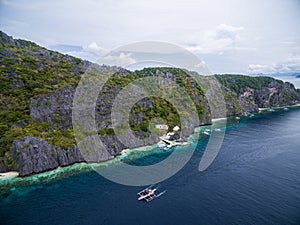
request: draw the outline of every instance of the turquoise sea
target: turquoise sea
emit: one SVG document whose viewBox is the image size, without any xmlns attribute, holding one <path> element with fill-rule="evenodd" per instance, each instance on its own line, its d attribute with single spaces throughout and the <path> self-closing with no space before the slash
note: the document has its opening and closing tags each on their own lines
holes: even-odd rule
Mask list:
<svg viewBox="0 0 300 225">
<path fill-rule="evenodd" d="M 85 164 L 78 164 L 53 171 L 29 177 L 0 180 L 0 224 L 41 224 L 45 225 L 52 224 L 62 225 L 67 224 L 109 224 L 113 225 L 122 224 L 134 225 L 153 224 L 159 225 L 220 224 L 296 224 L 300 224 L 300 108 L 292 108 L 288 110 L 279 109 L 272 112 L 267 112 L 240 118 L 228 118 L 225 137 L 220 151 L 217 157 L 209 168 L 202 172 L 198 172 L 198 165 L 209 139 L 208 135 L 194 135 L 190 140 L 190 146 L 177 148 L 172 151 L 184 151 L 184 149 L 196 146 L 196 150 L 188 163 L 175 175 L 159 184 L 161 190 L 168 190 L 165 194 L 149 203 L 137 201 L 136 193 L 144 188 L 121 185 L 110 181 L 101 176 Z M 148 165 L 153 164 L 167 157 L 172 152 L 165 152 L 153 146 L 137 149 L 124 156 L 100 165 L 105 169 L 116 166 L 120 160 L 129 164 L 138 165 Z"/>
</svg>

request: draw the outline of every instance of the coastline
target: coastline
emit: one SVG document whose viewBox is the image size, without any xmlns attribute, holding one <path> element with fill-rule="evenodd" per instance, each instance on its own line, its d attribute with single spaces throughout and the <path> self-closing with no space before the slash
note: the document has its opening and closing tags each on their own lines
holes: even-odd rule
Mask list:
<svg viewBox="0 0 300 225">
<path fill-rule="evenodd" d="M 230 117 L 221 117 L 223 118 L 218 118 L 212 119 L 212 123 L 215 122 L 225 120 L 229 118 Z"/>
<path fill-rule="evenodd" d="M 0 173 L 0 179 L 12 178 L 17 177 L 19 176 L 19 172 L 15 171 L 10 171 L 8 172 Z"/>
<path fill-rule="evenodd" d="M 45 181 L 50 181 L 54 179 L 61 178 L 87 171 L 93 171 L 96 167 L 96 169 L 103 168 L 114 165 L 132 155 L 135 153 L 142 153 L 149 154 L 157 148 L 157 144 L 153 144 L 155 145 L 146 146 L 130 149 L 123 149 L 120 154 L 109 160 L 103 162 L 97 163 L 92 163 L 80 162 L 70 165 L 63 167 L 59 167 L 53 170 L 46 171 L 41 173 L 31 175 L 24 177 L 19 177 L 17 171 L 11 171 L 3 173 L 0 173 L 0 186 L 5 185 L 17 183 L 26 183 L 30 182 L 30 184 L 37 183 Z M 262 112 L 272 113 L 274 109 L 275 110 L 280 110 L 300 107 L 300 103 L 295 105 L 270 108 L 260 108 L 259 112 L 252 114 L 258 115 Z M 213 125 L 204 125 L 195 128 L 194 133 L 188 137 L 189 143 L 195 134 L 202 130 L 212 126 Z M 226 117 L 222 118 L 212 119 L 212 122 L 215 123 L 221 122 L 230 118 L 235 118 L 234 116 L 232 117 Z M 138 158 L 142 154 L 137 154 L 134 158 Z M 249 115 L 244 117 L 253 117 Z"/>
<path fill-rule="evenodd" d="M 282 106 L 274 107 L 262 108 L 258 108 L 260 113 L 261 110 L 262 111 L 275 110 L 289 108 L 293 108 L 300 107 L 300 103 L 296 103 L 298 104 L 287 106 Z"/>
<path fill-rule="evenodd" d="M 158 144 L 156 144 L 149 146 L 144 146 L 132 149 L 124 149 L 122 154 L 120 154 L 109 160 L 102 162 L 98 163 L 94 163 L 78 162 L 68 166 L 60 167 L 55 168 L 55 169 L 23 177 L 18 176 L 19 173 L 16 171 L 12 171 L 1 173 L 0 182 L 0 187 L 7 187 L 9 191 L 11 188 L 15 189 L 15 186 L 24 186 L 36 184 L 39 184 L 43 182 L 48 182 L 59 179 L 85 172 L 94 171 L 102 168 L 106 168 L 110 166 L 117 165 L 121 161 L 128 157 L 129 155 L 133 155 L 133 158 L 139 158 L 141 153 L 150 154 L 152 149 L 154 151 Z M 0 190 L 0 197 L 1 195 L 4 190 Z M 138 152 L 140 154 L 133 154 Z"/>
</svg>

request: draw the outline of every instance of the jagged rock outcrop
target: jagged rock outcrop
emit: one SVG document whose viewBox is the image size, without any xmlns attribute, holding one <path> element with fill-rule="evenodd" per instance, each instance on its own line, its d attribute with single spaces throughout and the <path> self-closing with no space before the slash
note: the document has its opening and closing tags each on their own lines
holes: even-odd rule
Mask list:
<svg viewBox="0 0 300 225">
<path fill-rule="evenodd" d="M 9 170 L 16 170 L 20 172 L 20 176 L 25 176 L 38 173 L 57 168 L 59 166 L 63 166 L 70 165 L 76 162 L 83 162 L 84 160 L 76 146 L 69 148 L 65 150 L 56 147 L 44 140 L 28 136 L 20 140 L 15 140 L 12 145 L 9 152 L 6 153 L 4 160 Z"/>
<path fill-rule="evenodd" d="M 72 104 L 74 96 L 75 89 L 68 85 L 65 87 L 61 88 L 54 92 L 49 96 L 44 96 L 37 99 L 30 99 L 30 114 L 31 118 L 40 123 L 42 122 L 46 122 L 52 127 L 58 126 L 64 129 L 72 128 Z"/>
<path fill-rule="evenodd" d="M 270 77 L 253 77 L 241 75 L 218 75 L 217 78 L 222 83 L 227 107 L 227 115 L 232 116 L 238 114 L 246 114 L 258 111 L 258 108 L 262 108 L 277 107 L 282 106 L 293 105 L 300 101 L 300 96 L 299 89 L 295 89 L 294 85 L 288 82 L 284 82 Z"/>
<path fill-rule="evenodd" d="M 287 105 L 291 105 L 296 104 L 298 100 L 300 95 L 299 94 L 294 87 L 294 85 L 288 82 L 276 82 L 274 81 L 269 83 L 269 85 L 258 90 L 254 90 L 254 94 L 253 95 L 256 103 L 260 108 L 269 107 L 275 107 Z"/>
</svg>

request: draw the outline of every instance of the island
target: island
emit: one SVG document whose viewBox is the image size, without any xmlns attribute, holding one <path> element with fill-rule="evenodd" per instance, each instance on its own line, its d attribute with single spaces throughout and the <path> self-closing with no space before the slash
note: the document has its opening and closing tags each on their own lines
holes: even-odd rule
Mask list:
<svg viewBox="0 0 300 225">
<path fill-rule="evenodd" d="M 112 67 L 104 65 L 98 65 L 91 62 L 50 50 L 26 40 L 14 39 L 1 31 L 0 35 L 1 55 L 1 80 L 0 149 L 0 172 L 18 171 L 20 176 L 26 176 L 54 169 L 58 167 L 86 161 L 78 149 L 74 135 L 72 121 L 72 105 L 77 85 L 87 69 L 93 67 L 99 71 L 106 70 L 111 76 L 99 94 L 96 104 L 96 117 L 97 133 L 99 137 L 109 150 L 109 155 L 99 157 L 96 161 L 101 162 L 116 156 L 129 147 L 119 141 L 112 126 L 111 115 L 112 106 L 115 98 L 121 89 L 140 77 L 155 76 L 169 79 L 178 84 L 189 94 L 197 109 L 199 121 L 195 126 L 211 124 L 219 115 L 211 115 L 210 108 L 206 98 L 205 92 L 192 78 L 191 73 L 196 73 L 184 69 L 167 67 L 155 68 L 145 68 L 141 70 L 132 71 L 119 67 Z M 261 108 L 267 108 L 294 105 L 300 101 L 300 90 L 295 88 L 293 84 L 269 77 L 252 77 L 244 75 L 229 74 L 213 75 L 221 86 L 218 92 L 222 92 L 226 103 L 226 116 L 241 116 L 257 112 Z M 151 136 L 151 119 L 156 118 L 162 118 L 165 126 L 169 127 L 169 131 L 180 124 L 180 119 L 175 107 L 164 99 L 150 96 L 139 100 L 131 109 L 129 121 L 130 127 L 135 137 L 144 140 L 143 145 L 150 145 L 158 142 L 161 134 L 158 130 L 157 136 Z M 178 137 L 184 141 L 193 133 L 193 129 L 187 129 L 183 128 L 182 136 Z M 203 81 L 211 78 L 197 74 Z M 210 95 L 217 96 L 221 93 L 210 93 Z"/>
</svg>

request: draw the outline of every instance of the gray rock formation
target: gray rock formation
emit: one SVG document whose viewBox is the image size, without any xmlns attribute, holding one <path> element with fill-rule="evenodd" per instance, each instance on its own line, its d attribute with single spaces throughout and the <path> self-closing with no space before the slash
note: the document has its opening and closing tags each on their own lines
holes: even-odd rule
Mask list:
<svg viewBox="0 0 300 225">
<path fill-rule="evenodd" d="M 9 170 L 16 170 L 20 172 L 20 176 L 25 176 L 38 173 L 57 168 L 59 166 L 63 166 L 70 165 L 76 162 L 83 162 L 84 160 L 76 146 L 69 148 L 65 150 L 56 147 L 44 140 L 28 136 L 20 140 L 15 140 L 12 145 L 9 152 L 7 152 L 4 159 Z"/>
<path fill-rule="evenodd" d="M 74 96 L 75 89 L 70 86 L 65 86 L 67 87 L 61 88 L 54 92 L 49 96 L 44 96 L 37 99 L 31 99 L 30 104 L 30 114 L 31 118 L 40 123 L 42 122 L 46 122 L 52 127 L 60 126 L 64 129 L 72 128 L 72 104 Z"/>
<path fill-rule="evenodd" d="M 288 82 L 282 83 L 284 82 L 277 82 L 273 81 L 266 87 L 262 87 L 262 88 L 258 90 L 254 90 L 254 94 L 253 94 L 255 101 L 255 102 L 260 108 L 269 107 L 275 107 L 287 105 L 292 105 L 296 103 L 299 98 L 299 93 L 295 90 L 294 85 Z"/>
</svg>

